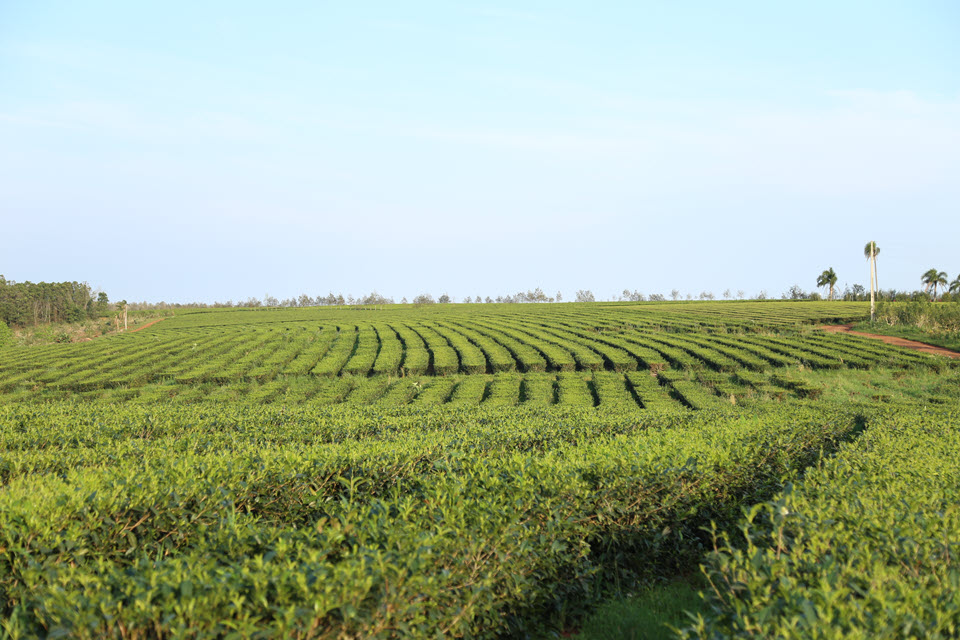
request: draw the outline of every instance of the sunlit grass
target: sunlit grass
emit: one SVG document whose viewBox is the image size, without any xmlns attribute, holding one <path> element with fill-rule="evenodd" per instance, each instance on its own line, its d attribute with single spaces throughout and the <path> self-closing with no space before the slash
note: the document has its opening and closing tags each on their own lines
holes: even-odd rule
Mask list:
<svg viewBox="0 0 960 640">
<path fill-rule="evenodd" d="M 596 610 L 584 623 L 578 634 L 572 637 L 582 640 L 652 640 L 675 638 L 676 634 L 672 629 L 686 626 L 690 621 L 689 613 L 705 612 L 705 604 L 699 595 L 696 583 L 685 581 L 646 587 L 634 596 L 607 602 Z"/>
<path fill-rule="evenodd" d="M 822 386 L 823 390 L 818 399 L 827 402 L 898 402 L 938 403 L 942 398 L 955 396 L 960 380 L 960 371 L 953 369 L 938 372 L 934 371 L 883 369 L 867 370 L 846 369 L 835 371 L 801 371 L 790 374 L 813 384 Z"/>
</svg>

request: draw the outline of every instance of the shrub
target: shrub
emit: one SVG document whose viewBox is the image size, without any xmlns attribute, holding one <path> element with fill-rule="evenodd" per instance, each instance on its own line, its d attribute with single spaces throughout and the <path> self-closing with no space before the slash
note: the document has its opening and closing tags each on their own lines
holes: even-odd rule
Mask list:
<svg viewBox="0 0 960 640">
<path fill-rule="evenodd" d="M 8 326 L 2 321 L 0 321 L 0 348 L 1 348 L 12 341 L 12 333 Z"/>
<path fill-rule="evenodd" d="M 960 304 L 950 304 L 936 303 L 923 300 L 910 302 L 879 302 L 877 310 L 877 316 L 879 320 L 892 326 L 901 325 L 913 326 L 919 329 L 933 333 L 953 333 L 960 332 Z"/>
</svg>

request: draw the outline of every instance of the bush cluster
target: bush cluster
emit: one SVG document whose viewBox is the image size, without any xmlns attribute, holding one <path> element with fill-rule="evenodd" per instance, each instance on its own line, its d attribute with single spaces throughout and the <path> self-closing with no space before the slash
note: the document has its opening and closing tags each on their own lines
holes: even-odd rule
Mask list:
<svg viewBox="0 0 960 640">
<path fill-rule="evenodd" d="M 911 302 L 880 302 L 877 307 L 877 317 L 879 321 L 884 322 L 892 326 L 911 326 L 927 332 L 937 334 L 960 333 L 960 304 L 950 303 L 935 303 L 928 300 L 919 300 Z"/>
<path fill-rule="evenodd" d="M 960 435 L 956 411 L 898 411 L 872 419 L 861 437 L 842 446 L 839 452 L 772 500 L 749 508 L 739 536 L 721 535 L 707 569 L 713 613 L 686 631 L 687 638 L 767 637 L 774 638 L 956 638 L 960 633 L 960 474 Z"/>
</svg>

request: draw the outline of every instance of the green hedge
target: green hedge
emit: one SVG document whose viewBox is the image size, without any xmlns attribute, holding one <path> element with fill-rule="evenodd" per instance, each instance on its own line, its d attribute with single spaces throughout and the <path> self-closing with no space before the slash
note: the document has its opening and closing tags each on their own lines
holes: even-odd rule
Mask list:
<svg viewBox="0 0 960 640">
<path fill-rule="evenodd" d="M 902 410 L 873 417 L 860 438 L 841 447 L 839 452 L 773 499 L 748 509 L 741 536 L 720 536 L 718 551 L 712 554 L 706 572 L 713 589 L 708 592 L 715 614 L 686 630 L 685 637 L 850 638 L 955 638 L 960 636 L 960 492 L 960 414 L 953 410 Z"/>
<path fill-rule="evenodd" d="M 700 555 L 704 541 L 701 528 L 711 520 L 734 523 L 740 505 L 769 497 L 780 484 L 856 433 L 859 422 L 855 414 L 795 409 L 717 419 L 717 415 L 546 409 L 305 409 L 209 404 L 174 407 L 54 403 L 41 406 L 0 406 L 0 619 L 10 637 L 308 637 L 520 637 L 542 631 L 542 623 L 576 613 L 603 593 L 604 585 L 658 573 L 671 574 Z M 335 387 L 350 379 L 318 379 Z"/>
</svg>

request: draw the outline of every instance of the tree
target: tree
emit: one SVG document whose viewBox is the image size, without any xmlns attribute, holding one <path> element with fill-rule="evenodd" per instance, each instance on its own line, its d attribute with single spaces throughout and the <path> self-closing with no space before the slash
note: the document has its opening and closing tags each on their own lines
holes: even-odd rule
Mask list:
<svg viewBox="0 0 960 640">
<path fill-rule="evenodd" d="M 876 296 L 876 291 L 878 287 L 877 278 L 876 258 L 880 250 L 875 241 L 869 241 L 864 248 L 864 256 L 870 261 L 870 282 L 871 322 L 875 322 Z"/>
<path fill-rule="evenodd" d="M 960 293 L 960 274 L 949 284 L 949 291 L 951 294 L 956 293 Z"/>
<path fill-rule="evenodd" d="M 119 332 L 119 326 L 122 318 L 125 331 L 127 327 L 127 316 L 128 304 L 126 300 L 120 300 L 114 304 L 116 313 L 114 317 L 114 320 L 117 331 Z"/>
<path fill-rule="evenodd" d="M 922 277 L 922 281 L 926 286 L 926 290 L 929 294 L 931 287 L 933 290 L 933 299 L 936 300 L 937 294 L 937 288 L 939 285 L 946 286 L 948 284 L 946 272 L 940 271 L 939 272 L 934 268 L 924 273 Z"/>
<path fill-rule="evenodd" d="M 394 302 L 392 298 L 388 298 L 378 293 L 375 290 L 360 300 L 360 303 L 364 305 L 378 305 L 393 304 Z"/>
<path fill-rule="evenodd" d="M 107 315 L 109 308 L 109 300 L 107 294 L 102 291 L 98 293 L 96 305 L 96 311 L 99 316 L 103 316 Z"/>
<path fill-rule="evenodd" d="M 91 288 L 87 283 L 71 282 L 47 283 L 17 282 L 0 277 L 0 320 L 10 326 L 35 326 L 43 323 L 76 322 L 96 314 Z"/>
<path fill-rule="evenodd" d="M 452 302 L 452 301 L 451 297 L 446 293 L 444 293 L 439 296 L 437 302 L 443 304 L 448 304 Z"/>
<path fill-rule="evenodd" d="M 821 273 L 817 280 L 817 287 L 829 287 L 828 299 L 833 301 L 834 293 L 834 287 L 838 279 L 837 275 L 832 267 Z"/>
<path fill-rule="evenodd" d="M 794 284 L 782 295 L 782 299 L 799 300 L 807 299 L 807 295 L 799 285 Z"/>
<path fill-rule="evenodd" d="M 675 301 L 679 298 L 680 294 L 680 291 L 676 289 L 672 289 L 670 293 L 670 297 Z"/>
<path fill-rule="evenodd" d="M 576 294 L 576 302 L 595 302 L 595 298 L 593 293 L 589 290 L 578 290 Z"/>
</svg>

